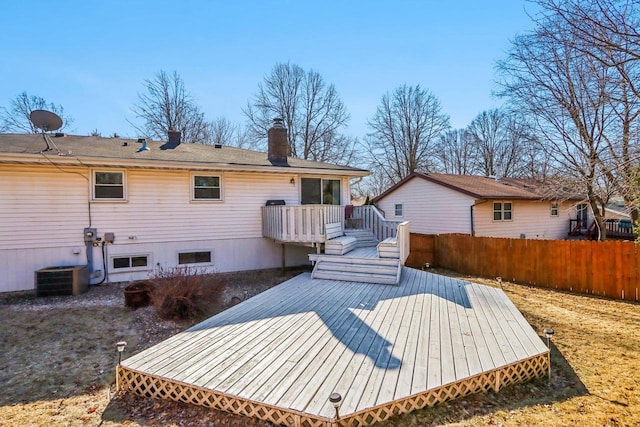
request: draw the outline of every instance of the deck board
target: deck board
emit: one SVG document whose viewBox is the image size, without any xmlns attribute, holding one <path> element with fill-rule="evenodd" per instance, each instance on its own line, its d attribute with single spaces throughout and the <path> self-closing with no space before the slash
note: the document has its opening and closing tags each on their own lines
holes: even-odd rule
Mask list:
<svg viewBox="0 0 640 427">
<path fill-rule="evenodd" d="M 546 346 L 501 290 L 403 267 L 401 283 L 395 286 L 315 279 L 303 274 L 246 301 L 122 362 L 122 372 L 131 372 L 169 384 L 180 384 L 222 395 L 255 405 L 265 405 L 265 414 L 280 411 L 319 420 L 331 419 L 335 412 L 327 399 L 332 392 L 342 393 L 341 415 L 357 417 L 403 399 L 463 381 L 522 360 L 548 356 Z M 358 248 L 358 256 L 371 255 L 371 248 Z M 228 410 L 244 411 L 242 404 Z"/>
</svg>

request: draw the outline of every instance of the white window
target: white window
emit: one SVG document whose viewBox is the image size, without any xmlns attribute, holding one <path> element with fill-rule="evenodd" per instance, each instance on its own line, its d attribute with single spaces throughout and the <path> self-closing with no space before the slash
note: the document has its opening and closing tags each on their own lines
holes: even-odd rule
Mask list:
<svg viewBox="0 0 640 427">
<path fill-rule="evenodd" d="M 182 265 L 191 264 L 211 264 L 212 260 L 212 256 L 211 251 L 192 251 L 188 252 L 178 252 L 178 264 Z"/>
<path fill-rule="evenodd" d="M 403 215 L 403 204 L 395 204 L 394 211 L 395 209 L 395 216 L 398 217 L 402 217 Z"/>
<path fill-rule="evenodd" d="M 339 205 L 341 204 L 340 191 L 340 180 L 335 179 L 305 178 L 301 178 L 301 204 L 316 204 Z"/>
<path fill-rule="evenodd" d="M 114 171 L 94 170 L 92 175 L 93 179 L 93 189 L 92 200 L 126 200 L 126 176 L 124 171 Z"/>
<path fill-rule="evenodd" d="M 512 202 L 493 202 L 493 221 L 512 221 Z"/>
<path fill-rule="evenodd" d="M 148 254 L 139 254 L 135 255 L 113 256 L 111 259 L 111 263 L 112 271 L 125 271 L 148 270 L 150 269 L 149 256 Z"/>
<path fill-rule="evenodd" d="M 558 203 L 556 202 L 552 202 L 550 208 L 550 215 L 553 217 L 558 217 L 559 215 L 559 210 Z"/>
<path fill-rule="evenodd" d="M 191 187 L 193 201 L 222 201 L 222 179 L 220 175 L 198 174 L 192 174 L 191 177 L 192 189 Z"/>
</svg>

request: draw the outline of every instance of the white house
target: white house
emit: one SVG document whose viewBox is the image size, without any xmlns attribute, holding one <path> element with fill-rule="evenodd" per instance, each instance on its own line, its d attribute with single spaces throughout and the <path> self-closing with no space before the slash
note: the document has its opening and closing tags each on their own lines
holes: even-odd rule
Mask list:
<svg viewBox="0 0 640 427">
<path fill-rule="evenodd" d="M 306 205 L 308 215 L 328 215 L 328 205 L 335 205 L 334 214 L 350 202 L 350 178 L 368 175 L 365 170 L 286 157 L 287 149 L 286 130 L 278 122 L 269 132 L 269 154 L 224 146 L 181 143 L 179 132 L 171 132 L 167 142 L 63 135 L 15 134 L 0 134 L 0 292 L 34 290 L 34 271 L 51 266 L 89 265 L 91 284 L 143 279 L 159 268 L 171 268 L 182 265 L 194 266 L 205 270 L 222 272 L 279 267 L 284 261 L 288 265 L 308 264 L 307 256 L 318 237 L 288 247 L 263 236 L 263 206 L 273 199 L 275 204 Z"/>
<path fill-rule="evenodd" d="M 562 200 L 551 200 L 540 193 L 535 185 L 529 181 L 476 176 L 429 173 L 430 174 L 413 173 L 372 200 L 384 213 L 386 218 L 392 220 L 407 220 L 411 222 L 411 232 L 429 234 L 461 233 L 479 236 L 513 238 L 558 239 L 566 238 L 570 231 L 570 220 L 575 220 L 580 215 L 587 215 L 587 205 L 583 204 L 580 197 L 572 197 Z M 585 224 L 589 221 L 585 216 Z"/>
</svg>

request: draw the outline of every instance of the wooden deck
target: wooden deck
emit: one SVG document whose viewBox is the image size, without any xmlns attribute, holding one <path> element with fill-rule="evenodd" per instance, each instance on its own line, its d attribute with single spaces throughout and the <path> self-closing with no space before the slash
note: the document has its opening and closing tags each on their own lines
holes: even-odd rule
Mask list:
<svg viewBox="0 0 640 427">
<path fill-rule="evenodd" d="M 259 418 L 278 424 L 294 426 L 315 426 L 334 425 L 334 410 L 327 398 L 334 391 L 344 396 L 340 409 L 341 425 L 367 425 L 403 413 L 473 393 L 501 387 L 547 374 L 549 360 L 547 348 L 502 290 L 404 267 L 400 286 L 390 286 L 315 279 L 303 274 L 246 301 L 122 362 L 117 371 L 119 387 L 141 395 L 187 402 Z"/>
</svg>

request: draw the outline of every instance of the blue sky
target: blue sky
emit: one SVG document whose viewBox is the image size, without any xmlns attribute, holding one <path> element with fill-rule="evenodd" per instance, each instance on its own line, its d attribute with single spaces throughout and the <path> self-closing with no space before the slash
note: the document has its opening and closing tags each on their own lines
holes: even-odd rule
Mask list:
<svg viewBox="0 0 640 427">
<path fill-rule="evenodd" d="M 105 135 L 139 136 L 126 119 L 136 121 L 131 109 L 144 82 L 160 70 L 177 71 L 209 120 L 222 115 L 235 122 L 244 122 L 242 111 L 264 77 L 277 62 L 289 62 L 318 71 L 326 81 L 335 85 L 351 116 L 347 134 L 362 137 L 368 132 L 366 121 L 373 115 L 382 95 L 403 84 L 419 85 L 430 90 L 440 99 L 444 112 L 450 115 L 452 127 L 464 127 L 481 111 L 499 106 L 502 102 L 491 95 L 496 77 L 494 63 L 503 57 L 513 36 L 533 28 L 527 13 L 534 8 L 524 0 L 450 1 L 239 1 L 64 1 L 60 2 L 8 0 L 3 3 L 0 48 L 2 63 L 0 70 L 0 105 L 7 106 L 9 99 L 23 91 L 63 105 L 66 112 L 74 117 L 75 134 L 87 134 L 96 129 Z"/>
</svg>

